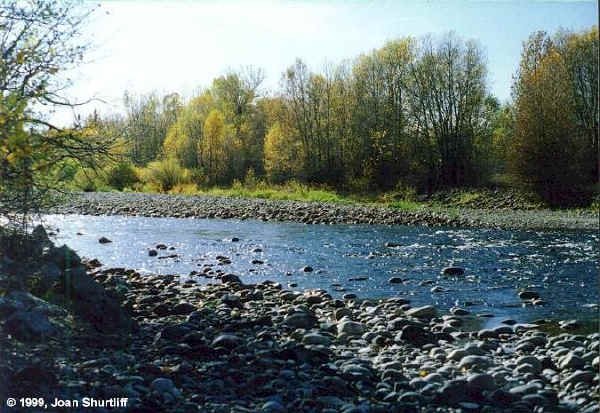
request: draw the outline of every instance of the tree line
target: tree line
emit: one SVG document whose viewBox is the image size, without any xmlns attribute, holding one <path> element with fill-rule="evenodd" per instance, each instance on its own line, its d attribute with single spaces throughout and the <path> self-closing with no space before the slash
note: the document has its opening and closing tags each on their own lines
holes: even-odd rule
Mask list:
<svg viewBox="0 0 600 413">
<path fill-rule="evenodd" d="M 484 185 L 505 181 L 532 189 L 553 205 L 585 200 L 591 193 L 598 177 L 598 31 L 595 27 L 579 33 L 562 31 L 553 35 L 537 31 L 524 43 L 520 64 L 514 78 L 511 102 L 502 104 L 490 93 L 484 52 L 478 43 L 449 34 L 441 37 L 401 38 L 357 58 L 312 71 L 300 58 L 283 73 L 277 93 L 261 94 L 263 71 L 251 68 L 228 72 L 186 102 L 178 94 L 125 96 L 126 114 L 109 117 L 92 116 L 87 123 L 101 134 L 123 142 L 124 157 L 139 167 L 166 160 L 184 169 L 191 183 L 207 186 L 232 184 L 236 180 L 243 181 L 248 174 L 276 183 L 295 180 L 352 192 L 383 191 L 399 188 L 413 188 L 418 192 L 430 192 L 441 189 Z"/>
</svg>

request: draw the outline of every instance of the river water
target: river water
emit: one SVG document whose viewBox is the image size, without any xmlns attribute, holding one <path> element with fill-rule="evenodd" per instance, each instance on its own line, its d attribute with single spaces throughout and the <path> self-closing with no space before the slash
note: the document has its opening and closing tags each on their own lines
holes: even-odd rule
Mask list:
<svg viewBox="0 0 600 413">
<path fill-rule="evenodd" d="M 599 238 L 596 233 L 518 231 L 365 225 L 309 225 L 293 223 L 207 219 L 154 218 L 111 216 L 48 215 L 44 217 L 45 224 L 58 230 L 55 240 L 60 244 L 65 243 L 85 257 L 98 259 L 106 266 L 133 268 L 142 272 L 165 274 L 187 274 L 208 264 L 240 276 L 245 283 L 255 283 L 269 279 L 287 285 L 295 283 L 298 290 L 321 288 L 339 297 L 352 292 L 360 298 L 403 297 L 411 300 L 412 305 L 433 304 L 444 310 L 457 305 L 476 313 L 492 313 L 495 319 L 512 318 L 520 322 L 528 322 L 541 318 L 563 319 L 567 318 L 592 319 L 598 316 L 597 304 L 600 299 L 598 272 Z M 539 306 L 523 305 L 517 294 L 520 289 L 536 290 L 547 304 Z M 442 277 L 439 270 L 450 265 L 463 267 L 466 275 L 459 277 Z M 161 242 L 175 250 L 160 250 L 158 257 L 150 257 L 147 252 Z M 230 257 L 232 264 L 220 266 L 216 259 L 220 255 Z M 398 285 L 387 282 L 392 277 L 399 277 L 404 281 Z M 102 236 L 109 238 L 113 243 L 101 244 L 97 240 Z M 308 274 L 300 269 L 309 265 L 315 270 Z M 434 286 L 442 287 L 443 292 L 430 292 Z M 177 253 L 177 258 L 158 258 Z M 216 282 L 199 277 L 198 282 Z M 264 262 L 252 264 L 255 259 Z"/>
</svg>

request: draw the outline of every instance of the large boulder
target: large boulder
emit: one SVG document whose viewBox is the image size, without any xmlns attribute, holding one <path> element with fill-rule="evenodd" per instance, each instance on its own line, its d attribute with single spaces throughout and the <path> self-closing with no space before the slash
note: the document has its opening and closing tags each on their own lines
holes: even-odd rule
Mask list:
<svg viewBox="0 0 600 413">
<path fill-rule="evenodd" d="M 38 308 L 34 308 L 30 310 L 18 310 L 11 314 L 6 320 L 3 327 L 4 332 L 21 341 L 27 342 L 40 341 L 57 334 L 57 330 L 55 325 L 51 323 L 46 312 Z"/>
<path fill-rule="evenodd" d="M 89 322 L 99 331 L 108 333 L 113 332 L 117 329 L 125 328 L 130 329 L 133 325 L 133 321 L 123 310 L 118 299 L 108 294 L 107 291 L 88 274 L 86 272 L 83 266 L 80 266 L 65 272 L 63 287 L 65 296 L 70 302 L 75 312 L 81 317 Z"/>
</svg>

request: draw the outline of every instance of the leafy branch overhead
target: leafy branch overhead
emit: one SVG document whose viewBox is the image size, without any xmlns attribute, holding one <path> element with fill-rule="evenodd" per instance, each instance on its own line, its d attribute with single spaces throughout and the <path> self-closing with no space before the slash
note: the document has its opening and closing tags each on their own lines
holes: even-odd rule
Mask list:
<svg viewBox="0 0 600 413">
<path fill-rule="evenodd" d="M 26 220 L 27 213 L 34 212 L 44 202 L 52 191 L 60 188 L 60 177 L 63 169 L 70 161 L 88 167 L 95 167 L 100 156 L 107 156 L 110 152 L 110 143 L 99 138 L 94 128 L 84 128 L 77 124 L 69 129 L 51 123 L 49 115 L 59 107 L 73 107 L 86 102 L 71 102 L 64 91 L 72 84 L 66 74 L 81 63 L 89 46 L 83 40 L 81 30 L 93 10 L 77 0 L 63 1 L 40 0 L 24 1 L 11 0 L 0 3 L 0 168 L 1 214 L 11 211 L 21 212 Z"/>
</svg>

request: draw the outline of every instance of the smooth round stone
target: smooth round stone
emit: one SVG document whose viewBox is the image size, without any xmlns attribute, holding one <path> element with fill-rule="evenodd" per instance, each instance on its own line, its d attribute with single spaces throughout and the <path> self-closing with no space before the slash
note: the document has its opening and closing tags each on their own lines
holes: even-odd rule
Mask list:
<svg viewBox="0 0 600 413">
<path fill-rule="evenodd" d="M 338 330 L 338 334 L 342 334 L 342 333 L 346 334 L 350 336 L 357 336 L 362 335 L 365 331 L 367 327 L 363 324 L 358 322 L 348 320 L 342 321 L 338 324 L 337 328 Z"/>
<path fill-rule="evenodd" d="M 526 290 L 524 291 L 520 291 L 518 295 L 520 299 L 525 300 L 533 300 L 538 299 L 540 298 L 539 293 L 530 290 Z"/>
<path fill-rule="evenodd" d="M 262 409 L 263 412 L 276 413 L 283 413 L 287 412 L 287 410 L 281 403 L 277 401 L 271 400 L 263 404 Z"/>
<path fill-rule="evenodd" d="M 503 324 L 509 325 L 513 325 L 517 324 L 517 321 L 513 319 L 505 319 L 500 322 Z"/>
<path fill-rule="evenodd" d="M 340 320 L 344 317 L 349 317 L 352 315 L 352 311 L 349 308 L 343 307 L 336 309 L 334 314 L 336 320 Z"/>
<path fill-rule="evenodd" d="M 580 323 L 576 320 L 561 320 L 563 321 L 559 321 L 559 326 L 561 329 L 568 330 L 573 330 L 579 327 L 580 327 Z"/>
<path fill-rule="evenodd" d="M 580 383 L 592 383 L 594 377 L 594 373 L 587 371 L 583 371 L 579 370 L 566 377 L 561 383 L 565 386 L 569 384 L 576 385 Z"/>
<path fill-rule="evenodd" d="M 330 338 L 320 334 L 316 333 L 310 333 L 305 335 L 304 334 L 302 341 L 304 344 L 311 345 L 319 345 L 328 346 L 332 343 Z"/>
<path fill-rule="evenodd" d="M 538 383 L 529 383 L 522 385 L 513 387 L 509 391 L 511 394 L 518 395 L 534 394 L 535 393 L 542 388 Z"/>
<path fill-rule="evenodd" d="M 484 330 L 480 330 L 477 334 L 477 336 L 479 339 L 498 338 L 498 334 L 495 330 L 487 329 L 482 329 Z"/>
<path fill-rule="evenodd" d="M 460 379 L 456 379 L 448 382 L 442 386 L 439 391 L 441 399 L 450 404 L 456 404 L 460 402 L 468 401 L 469 397 L 468 394 L 467 381 Z"/>
<path fill-rule="evenodd" d="M 323 302 L 323 297 L 320 295 L 312 294 L 314 295 L 309 295 L 305 296 L 305 299 L 306 303 L 311 305 L 314 304 L 319 304 Z"/>
<path fill-rule="evenodd" d="M 486 390 L 490 391 L 497 388 L 494 378 L 490 374 L 483 373 L 479 374 L 473 374 L 467 377 L 467 383 L 469 388 L 476 391 L 482 391 Z"/>
<path fill-rule="evenodd" d="M 566 370 L 564 369 L 574 370 L 582 368 L 586 365 L 583 359 L 571 352 L 561 359 L 558 366 L 560 370 Z"/>
<path fill-rule="evenodd" d="M 519 357 L 516 362 L 517 362 L 517 365 L 530 365 L 533 369 L 535 374 L 536 374 L 542 371 L 542 365 L 540 361 L 537 357 L 533 356 L 522 356 L 524 357 Z"/>
<path fill-rule="evenodd" d="M 300 328 L 309 329 L 316 325 L 317 319 L 309 313 L 301 312 L 297 312 L 287 316 L 284 320 L 284 324 L 285 324 L 293 328 Z"/>
<path fill-rule="evenodd" d="M 458 307 L 454 307 L 450 309 L 451 314 L 458 316 L 464 316 L 470 314 L 470 312 L 464 309 Z"/>
<path fill-rule="evenodd" d="M 465 272 L 464 268 L 453 266 L 449 266 L 451 267 L 446 267 L 441 270 L 442 275 L 449 276 L 459 276 L 463 275 Z"/>
<path fill-rule="evenodd" d="M 504 326 L 498 326 L 493 329 L 494 332 L 499 335 L 502 334 L 514 334 L 514 331 L 512 327 Z"/>
<path fill-rule="evenodd" d="M 426 344 L 434 342 L 434 336 L 429 332 L 421 327 L 410 324 L 403 327 L 398 337 L 401 341 L 406 341 L 416 346 L 422 346 Z"/>
<path fill-rule="evenodd" d="M 468 353 L 463 349 L 456 349 L 447 354 L 447 359 L 450 360 L 459 361 L 464 357 L 468 355 Z"/>
<path fill-rule="evenodd" d="M 525 376 L 526 374 L 537 375 L 540 371 L 538 370 L 533 366 L 529 364 L 520 364 L 522 365 L 518 365 L 515 371 L 517 374 Z"/>
<path fill-rule="evenodd" d="M 470 402 L 461 402 L 457 405 L 464 411 L 469 411 L 478 412 L 480 409 L 480 405 L 476 403 Z"/>
<path fill-rule="evenodd" d="M 231 308 L 240 308 L 244 305 L 242 305 L 240 297 L 234 294 L 226 294 L 221 298 L 221 302 Z"/>
<path fill-rule="evenodd" d="M 167 378 L 157 378 L 153 380 L 150 386 L 151 389 L 161 394 L 169 394 L 176 397 L 180 396 L 180 391 L 176 388 L 172 380 Z"/>
<path fill-rule="evenodd" d="M 424 398 L 421 395 L 415 392 L 405 392 L 398 398 L 398 402 L 407 403 L 415 403 L 420 401 Z"/>
<path fill-rule="evenodd" d="M 531 406 L 549 406 L 551 405 L 550 401 L 543 396 L 539 394 L 528 394 L 522 397 L 522 401 L 530 405 Z"/>
<path fill-rule="evenodd" d="M 412 308 L 406 311 L 406 315 L 411 317 L 429 319 L 433 318 L 437 316 L 437 309 L 433 306 L 428 305 L 420 307 Z"/>
<path fill-rule="evenodd" d="M 220 334 L 212 341 L 211 345 L 214 347 L 224 347 L 230 349 L 237 347 L 242 341 L 239 337 L 233 334 Z"/>
<path fill-rule="evenodd" d="M 491 365 L 491 361 L 488 357 L 473 355 L 469 355 L 471 356 L 466 356 L 462 358 L 458 366 L 460 368 L 475 369 L 479 369 L 486 368 Z"/>
</svg>

